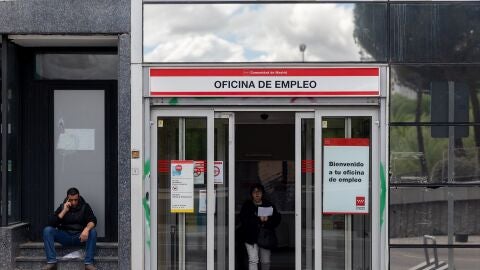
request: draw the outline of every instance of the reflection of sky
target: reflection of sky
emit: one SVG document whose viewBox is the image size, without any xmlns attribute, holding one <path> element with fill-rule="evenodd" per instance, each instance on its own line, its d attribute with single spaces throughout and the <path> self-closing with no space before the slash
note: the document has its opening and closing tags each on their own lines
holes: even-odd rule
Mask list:
<svg viewBox="0 0 480 270">
<path fill-rule="evenodd" d="M 360 52 L 370 57 L 355 41 L 353 36 L 354 26 L 354 4 L 190 4 L 186 5 L 160 4 L 150 4 L 144 6 L 144 57 L 147 62 L 263 62 L 290 61 L 301 61 L 300 44 L 306 44 L 305 61 L 360 61 Z"/>
</svg>

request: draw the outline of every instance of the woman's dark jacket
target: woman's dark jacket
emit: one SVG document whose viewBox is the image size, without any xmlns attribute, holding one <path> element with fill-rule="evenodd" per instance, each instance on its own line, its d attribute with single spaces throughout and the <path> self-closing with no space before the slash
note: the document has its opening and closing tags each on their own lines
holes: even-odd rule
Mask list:
<svg viewBox="0 0 480 270">
<path fill-rule="evenodd" d="M 57 228 L 61 230 L 72 232 L 81 232 L 86 226 L 89 222 L 93 222 L 96 226 L 97 220 L 90 205 L 80 196 L 78 205 L 75 208 L 71 207 L 61 220 L 57 215 L 63 210 L 64 204 L 67 200 L 66 198 L 63 203 L 58 207 L 54 214 L 49 217 L 48 225 Z"/>
<path fill-rule="evenodd" d="M 240 212 L 241 230 L 242 236 L 245 243 L 252 244 L 257 243 L 259 228 L 263 226 L 264 227 L 273 230 L 279 225 L 281 220 L 281 216 L 274 205 L 270 202 L 263 200 L 262 205 L 255 205 L 252 200 L 247 200 L 243 205 Z M 261 222 L 259 217 L 257 215 L 258 207 L 273 207 L 273 212 L 272 216 L 268 217 L 267 222 Z"/>
</svg>

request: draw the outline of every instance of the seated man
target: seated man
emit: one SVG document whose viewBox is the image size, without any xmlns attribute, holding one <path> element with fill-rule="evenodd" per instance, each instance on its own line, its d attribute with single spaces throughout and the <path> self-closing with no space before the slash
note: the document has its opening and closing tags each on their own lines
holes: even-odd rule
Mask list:
<svg viewBox="0 0 480 270">
<path fill-rule="evenodd" d="M 95 228 L 97 220 L 91 208 L 80 195 L 78 188 L 70 188 L 67 192 L 67 197 L 50 218 L 48 226 L 43 231 L 44 246 L 48 263 L 41 269 L 46 270 L 57 269 L 57 260 L 54 242 L 58 242 L 64 246 L 76 246 L 86 242 L 85 270 L 95 270 L 96 268 L 93 264 L 96 245 L 96 232 Z"/>
</svg>

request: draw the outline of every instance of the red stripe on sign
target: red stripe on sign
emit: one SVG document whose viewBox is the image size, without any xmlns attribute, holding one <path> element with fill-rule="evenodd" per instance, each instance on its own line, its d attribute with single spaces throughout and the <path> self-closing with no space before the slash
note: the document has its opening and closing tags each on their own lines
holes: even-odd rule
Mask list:
<svg viewBox="0 0 480 270">
<path fill-rule="evenodd" d="M 170 160 L 158 160 L 157 165 L 158 169 L 158 172 L 163 173 L 168 173 L 170 170 Z"/>
<path fill-rule="evenodd" d="M 366 212 L 323 212 L 324 215 L 343 215 L 347 214 L 352 215 L 365 215 L 370 213 Z"/>
<path fill-rule="evenodd" d="M 210 96 L 217 97 L 240 96 L 266 96 L 264 97 L 273 96 L 285 96 L 283 97 L 302 96 L 308 97 L 315 96 L 378 96 L 380 92 L 376 90 L 370 91 L 315 91 L 310 92 L 294 91 L 277 91 L 253 92 L 245 91 L 225 92 L 205 91 L 207 92 L 187 91 L 177 92 L 171 91 L 159 92 L 152 89 L 151 94 L 153 96 L 178 97 L 181 96 Z"/>
<path fill-rule="evenodd" d="M 192 160 L 172 160 L 171 163 L 180 164 L 192 164 L 195 162 Z"/>
<path fill-rule="evenodd" d="M 324 141 L 324 146 L 369 146 L 369 138 L 325 138 Z"/>
<path fill-rule="evenodd" d="M 217 77 L 222 76 L 266 76 L 270 77 L 285 76 L 379 76 L 379 68 L 276 68 L 266 69 L 258 68 L 242 69 L 228 68 L 222 69 L 218 68 L 210 69 L 188 69 L 184 68 L 174 69 L 166 69 L 152 68 L 150 71 L 150 76 L 154 77 L 171 76 L 169 77 L 178 76 L 182 77 L 189 76 L 213 76 Z"/>
<path fill-rule="evenodd" d="M 314 171 L 314 160 L 302 160 L 301 165 L 301 172 L 304 173 L 313 173 Z"/>
</svg>

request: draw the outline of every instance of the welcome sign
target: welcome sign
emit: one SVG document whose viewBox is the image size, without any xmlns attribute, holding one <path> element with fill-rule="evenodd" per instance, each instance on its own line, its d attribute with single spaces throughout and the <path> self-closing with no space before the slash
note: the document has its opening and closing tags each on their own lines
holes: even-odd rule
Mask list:
<svg viewBox="0 0 480 270">
<path fill-rule="evenodd" d="M 329 138 L 324 140 L 323 177 L 323 214 L 369 214 L 369 201 L 370 157 L 370 144 L 368 138 Z"/>
<path fill-rule="evenodd" d="M 357 67 L 353 68 L 341 67 L 325 67 L 323 68 L 151 68 L 149 72 L 149 87 L 151 96 L 166 97 L 318 97 L 327 96 L 350 97 L 354 96 L 369 97 L 380 96 L 380 79 L 378 67 Z"/>
</svg>

